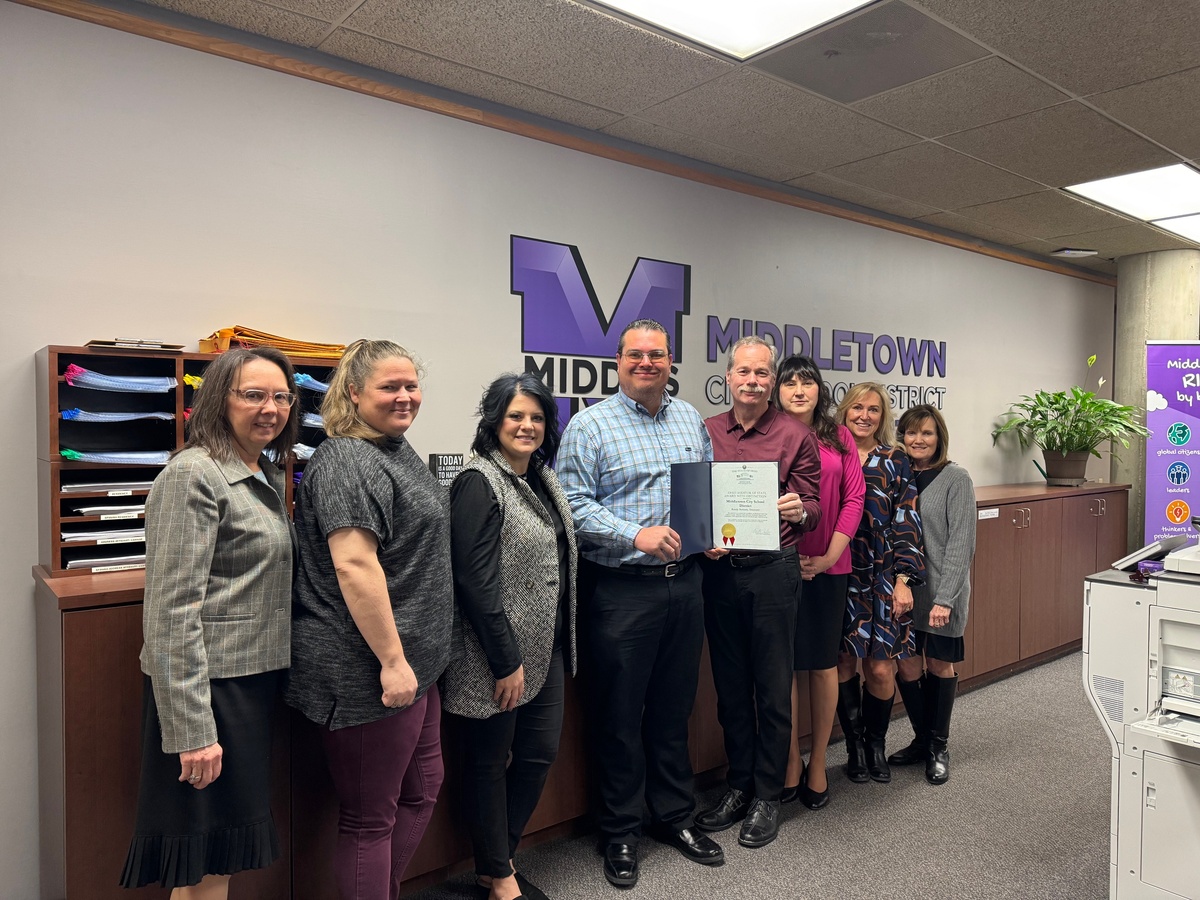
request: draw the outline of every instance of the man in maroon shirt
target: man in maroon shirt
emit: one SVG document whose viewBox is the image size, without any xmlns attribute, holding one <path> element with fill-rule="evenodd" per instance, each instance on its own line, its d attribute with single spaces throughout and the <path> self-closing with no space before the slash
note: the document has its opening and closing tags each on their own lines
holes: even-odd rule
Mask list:
<svg viewBox="0 0 1200 900">
<path fill-rule="evenodd" d="M 815 434 L 803 423 L 775 409 L 770 403 L 775 377 L 775 349 L 759 337 L 745 337 L 731 347 L 725 378 L 732 393 L 733 409 L 706 420 L 715 461 L 779 462 L 781 551 L 710 550 L 706 555 L 703 587 L 706 629 L 728 762 L 728 791 L 716 806 L 696 817 L 696 827 L 716 833 L 742 820 L 738 843 L 748 847 L 763 847 L 777 837 L 779 811 L 790 738 L 794 628 L 801 583 L 795 545 L 800 535 L 816 526 L 821 514 L 819 503 L 820 456 Z"/>
</svg>

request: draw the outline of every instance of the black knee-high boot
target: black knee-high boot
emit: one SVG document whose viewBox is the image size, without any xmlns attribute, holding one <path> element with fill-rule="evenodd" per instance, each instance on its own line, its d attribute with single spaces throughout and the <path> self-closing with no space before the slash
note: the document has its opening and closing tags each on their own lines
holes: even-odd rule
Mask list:
<svg viewBox="0 0 1200 900">
<path fill-rule="evenodd" d="M 931 784 L 940 785 L 946 783 L 949 778 L 949 764 L 948 741 L 952 712 L 955 701 L 958 677 L 942 678 L 927 674 L 926 679 L 927 683 L 925 696 L 927 720 L 930 728 L 929 748 L 926 758 L 926 778 Z"/>
<path fill-rule="evenodd" d="M 839 683 L 838 688 L 837 715 L 845 736 L 847 755 L 846 775 L 851 782 L 863 783 L 870 779 L 864 756 L 862 708 L 862 693 L 859 676 L 855 674 L 849 681 Z"/>
<path fill-rule="evenodd" d="M 886 756 L 885 741 L 891 713 L 894 702 L 894 696 L 884 700 L 876 697 L 870 693 L 869 688 L 863 691 L 862 714 L 868 771 L 871 779 L 881 783 L 888 783 L 892 779 Z"/>
<path fill-rule="evenodd" d="M 925 762 L 928 754 L 929 735 L 925 699 L 925 680 L 923 675 L 910 683 L 897 678 L 897 686 L 914 732 L 913 741 L 906 747 L 888 756 L 886 761 L 892 765 L 912 765 Z"/>
</svg>

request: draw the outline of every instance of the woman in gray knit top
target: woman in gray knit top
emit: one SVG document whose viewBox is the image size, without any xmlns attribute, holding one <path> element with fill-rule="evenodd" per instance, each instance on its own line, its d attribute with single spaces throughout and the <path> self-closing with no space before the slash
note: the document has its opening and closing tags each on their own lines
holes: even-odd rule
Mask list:
<svg viewBox="0 0 1200 900">
<path fill-rule="evenodd" d="M 948 734 L 957 685 L 954 663 L 964 660 L 964 635 L 970 595 L 970 568 L 976 540 L 976 509 L 973 483 L 966 469 L 948 460 L 948 429 L 937 408 L 923 404 L 908 409 L 898 421 L 898 432 L 916 475 L 926 554 L 926 581 L 914 589 L 913 625 L 916 631 L 916 655 L 899 661 L 898 686 L 915 733 L 913 742 L 887 759 L 893 765 L 925 763 L 927 781 L 938 786 L 949 780 Z"/>
</svg>

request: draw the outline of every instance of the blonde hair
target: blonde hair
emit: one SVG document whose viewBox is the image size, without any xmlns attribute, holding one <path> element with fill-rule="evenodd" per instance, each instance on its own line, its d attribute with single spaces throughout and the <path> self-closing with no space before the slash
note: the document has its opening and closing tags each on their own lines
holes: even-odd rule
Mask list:
<svg viewBox="0 0 1200 900">
<path fill-rule="evenodd" d="M 875 393 L 880 397 L 881 414 L 879 424 L 873 436 L 878 445 L 892 446 L 896 441 L 896 431 L 890 396 L 884 387 L 876 382 L 861 382 L 852 386 L 840 402 L 837 409 L 837 419 L 840 424 L 846 424 L 846 415 L 851 406 L 860 401 L 866 394 Z"/>
<path fill-rule="evenodd" d="M 424 369 L 408 350 L 392 341 L 359 339 L 349 345 L 338 364 L 321 405 L 321 412 L 327 436 L 360 438 L 379 444 L 386 441 L 387 437 L 364 421 L 350 396 L 350 386 L 361 394 L 367 381 L 380 363 L 389 359 L 405 359 L 412 363 L 419 379 L 424 377 Z"/>
</svg>

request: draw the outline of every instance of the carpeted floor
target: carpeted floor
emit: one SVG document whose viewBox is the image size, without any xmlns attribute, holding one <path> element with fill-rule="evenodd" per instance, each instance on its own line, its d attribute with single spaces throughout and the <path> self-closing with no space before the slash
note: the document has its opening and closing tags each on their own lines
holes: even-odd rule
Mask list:
<svg viewBox="0 0 1200 900">
<path fill-rule="evenodd" d="M 689 862 L 674 850 L 644 838 L 640 850 L 641 878 L 634 889 L 619 891 L 604 880 L 594 835 L 544 844 L 517 855 L 517 868 L 553 900 L 691 898 L 754 900 L 765 898 L 884 898 L 888 900 L 1101 900 L 1108 896 L 1109 746 L 1082 689 L 1078 653 L 962 696 L 956 706 L 951 738 L 952 780 L 943 787 L 927 785 L 921 767 L 895 768 L 891 785 L 849 783 L 840 770 L 845 758 L 840 742 L 830 752 L 831 805 L 815 813 L 794 802 L 785 807 L 779 839 L 765 848 L 750 851 L 737 845 L 735 828 L 716 836 L 726 851 L 727 864 L 712 870 Z M 465 875 L 414 896 L 414 900 L 465 900 L 476 897 L 470 876 Z M 891 750 L 909 743 L 911 730 L 906 720 L 894 720 L 888 739 Z M 718 788 L 699 798 L 701 809 L 721 795 Z"/>
</svg>

